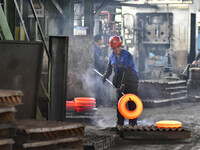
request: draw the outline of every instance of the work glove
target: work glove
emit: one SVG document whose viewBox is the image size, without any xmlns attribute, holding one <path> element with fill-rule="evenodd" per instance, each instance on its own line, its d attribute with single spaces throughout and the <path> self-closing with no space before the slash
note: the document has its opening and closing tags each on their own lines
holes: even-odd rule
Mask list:
<svg viewBox="0 0 200 150">
<path fill-rule="evenodd" d="M 125 87 L 125 85 L 124 84 L 120 84 L 122 85 L 118 88 L 117 89 L 117 93 L 122 94 L 120 93 L 124 93 Z"/>
</svg>

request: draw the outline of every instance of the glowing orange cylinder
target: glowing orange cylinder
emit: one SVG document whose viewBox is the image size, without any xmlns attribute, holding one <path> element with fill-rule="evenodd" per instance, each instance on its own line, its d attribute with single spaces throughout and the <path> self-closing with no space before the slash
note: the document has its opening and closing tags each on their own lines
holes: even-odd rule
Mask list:
<svg viewBox="0 0 200 150">
<path fill-rule="evenodd" d="M 95 108 L 96 103 L 96 99 L 91 97 L 77 97 L 74 99 L 77 112 L 79 112 Z"/>
</svg>

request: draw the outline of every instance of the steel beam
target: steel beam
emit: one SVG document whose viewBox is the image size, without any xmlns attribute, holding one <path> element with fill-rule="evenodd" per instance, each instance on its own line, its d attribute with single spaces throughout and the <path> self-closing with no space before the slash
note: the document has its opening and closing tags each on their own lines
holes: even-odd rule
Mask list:
<svg viewBox="0 0 200 150">
<path fill-rule="evenodd" d="M 62 9 L 59 4 L 58 4 L 56 0 L 51 0 L 52 2 L 55 6 L 59 12 L 63 17 L 66 17 Z"/>
<path fill-rule="evenodd" d="M 108 4 L 109 0 L 104 0 L 99 7 L 95 10 L 94 15 L 94 16 L 96 19 L 98 14 L 99 16 L 99 14 L 103 8 L 104 7 Z"/>
<path fill-rule="evenodd" d="M 46 42 L 44 36 L 40 23 L 35 10 L 34 8 L 33 1 L 31 0 L 29 0 L 30 5 L 33 13 L 33 15 L 38 25 L 39 31 L 44 45 L 46 53 L 48 55 L 48 59 L 50 63 L 51 62 L 51 58 L 49 52 Z"/>
<path fill-rule="evenodd" d="M 6 17 L 4 13 L 1 4 L 0 7 L 0 25 L 1 33 L 3 34 L 1 34 L 4 39 L 7 40 L 13 40 L 13 37 L 8 24 Z"/>
<path fill-rule="evenodd" d="M 84 26 L 87 27 L 88 27 L 87 34 L 89 35 L 93 35 L 94 19 L 94 0 L 86 0 L 88 1 L 84 1 Z"/>
<path fill-rule="evenodd" d="M 4 2 L 4 11 L 6 18 L 7 16 L 7 0 L 4 0 L 3 4 Z"/>
<path fill-rule="evenodd" d="M 23 0 L 20 1 L 20 5 L 21 13 L 20 11 L 16 0 L 13 0 L 15 4 L 16 9 L 18 13 L 21 23 L 20 24 L 20 40 L 22 40 L 22 26 L 23 28 L 24 29 L 27 40 L 30 41 L 29 38 L 26 28 L 24 22 L 22 15 L 23 13 L 23 6 L 22 8 L 23 4 Z"/>
<path fill-rule="evenodd" d="M 7 0 L 7 4 L 6 2 L 7 6 L 7 19 L 11 32 L 14 38 L 15 36 L 15 8 L 13 0 Z"/>
<path fill-rule="evenodd" d="M 59 18 L 60 22 L 59 20 L 59 26 L 61 26 L 57 29 L 59 29 L 59 35 L 73 35 L 74 27 L 74 0 L 58 0 L 60 1 L 51 0 L 57 5 L 55 5 L 60 13 L 61 14 Z M 56 1 L 57 3 L 57 4 L 55 3 Z M 59 7 L 60 5 L 60 9 Z"/>
<path fill-rule="evenodd" d="M 65 8 L 63 8 L 65 16 L 66 16 L 67 20 L 68 21 L 65 21 L 64 27 L 63 31 L 64 35 L 73 35 L 74 27 L 74 0 L 67 0 L 69 1 L 64 0 L 64 4 L 66 4 L 62 6 Z"/>
<path fill-rule="evenodd" d="M 50 39 L 49 44 L 52 61 L 51 81 L 51 90 L 50 112 L 50 120 L 63 121 L 65 120 L 66 104 L 66 97 L 67 89 L 66 91 L 67 83 L 67 72 L 68 52 L 68 44 L 69 38 L 67 37 L 59 37 L 51 36 Z"/>
</svg>

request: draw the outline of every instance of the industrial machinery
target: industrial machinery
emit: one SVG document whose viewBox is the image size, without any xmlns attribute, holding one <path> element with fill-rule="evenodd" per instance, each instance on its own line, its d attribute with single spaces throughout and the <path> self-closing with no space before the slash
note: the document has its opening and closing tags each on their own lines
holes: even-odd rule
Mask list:
<svg viewBox="0 0 200 150">
<path fill-rule="evenodd" d="M 139 58 L 138 60 L 140 76 L 144 79 L 163 79 L 165 75 L 166 72 L 170 72 L 170 64 L 171 66 L 169 54 L 170 42 L 172 35 L 173 27 L 172 23 L 173 15 L 170 13 L 137 13 L 136 16 L 136 27 L 135 31 L 136 35 L 136 40 L 135 44 L 138 50 L 139 54 Z M 127 41 L 126 38 L 125 41 Z"/>
</svg>

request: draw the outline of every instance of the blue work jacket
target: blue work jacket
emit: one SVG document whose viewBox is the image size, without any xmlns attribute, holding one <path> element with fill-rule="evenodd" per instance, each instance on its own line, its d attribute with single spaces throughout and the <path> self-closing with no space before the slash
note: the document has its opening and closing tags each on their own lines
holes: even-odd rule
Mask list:
<svg viewBox="0 0 200 150">
<path fill-rule="evenodd" d="M 119 76 L 117 75 L 120 74 L 124 72 L 127 68 L 131 68 L 132 72 L 132 75 L 129 77 L 133 79 L 131 80 L 138 81 L 139 75 L 138 77 L 138 72 L 136 68 L 135 61 L 134 63 L 133 57 L 130 52 L 129 52 L 126 50 L 122 49 L 121 53 L 120 54 L 119 58 L 115 58 L 117 57 L 115 55 L 113 51 L 109 58 L 108 67 L 109 68 L 113 70 L 114 70 L 115 74 L 115 76 Z M 111 70 L 107 71 L 109 72 L 108 74 L 109 76 Z"/>
<path fill-rule="evenodd" d="M 106 63 L 104 57 L 104 53 L 102 49 L 94 44 L 94 68 L 96 69 L 101 73 L 103 73 L 104 72 L 106 67 Z"/>
</svg>

